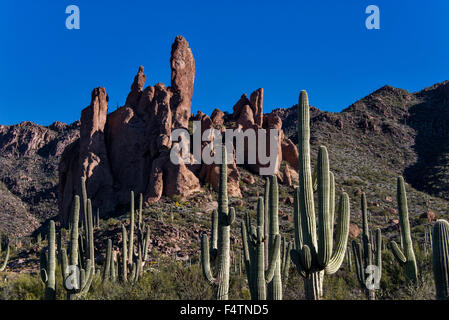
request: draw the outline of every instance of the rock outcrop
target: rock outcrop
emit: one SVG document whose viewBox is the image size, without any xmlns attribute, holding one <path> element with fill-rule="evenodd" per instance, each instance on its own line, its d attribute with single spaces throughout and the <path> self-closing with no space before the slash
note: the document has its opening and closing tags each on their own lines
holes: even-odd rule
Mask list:
<svg viewBox="0 0 449 320">
<path fill-rule="evenodd" d="M 68 222 L 73 195 L 79 193 L 79 178 L 85 176 L 88 196 L 92 199 L 93 208 L 101 208 L 104 214 L 128 203 L 130 190 L 143 194 L 146 203 L 159 200 L 161 196 L 179 195 L 185 198 L 200 190 L 200 182 L 193 172 L 183 163 L 175 165 L 170 160 L 170 150 L 172 146 L 171 135 L 172 130 L 180 128 L 188 129 L 195 73 L 195 62 L 189 45 L 183 37 L 178 36 L 173 44 L 171 54 L 171 86 L 167 87 L 160 83 L 144 88 L 146 80 L 143 66 L 139 68 L 124 106 L 108 115 L 107 94 L 104 88 L 94 89 L 90 106 L 82 111 L 81 122 L 80 139 L 66 149 L 61 161 L 59 171 L 60 176 L 59 203 L 62 223 Z"/>
</svg>

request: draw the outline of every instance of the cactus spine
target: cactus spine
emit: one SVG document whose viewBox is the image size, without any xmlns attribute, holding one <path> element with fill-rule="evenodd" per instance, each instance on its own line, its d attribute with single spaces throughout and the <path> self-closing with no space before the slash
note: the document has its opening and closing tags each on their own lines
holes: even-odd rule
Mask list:
<svg viewBox="0 0 449 320">
<path fill-rule="evenodd" d="M 242 220 L 241 227 L 244 257 L 247 275 L 251 296 L 253 300 L 266 300 L 267 296 L 266 292 L 267 284 L 272 283 L 278 265 L 280 252 L 280 235 L 276 234 L 273 236 L 274 242 L 271 248 L 269 266 L 267 270 L 265 270 L 265 248 L 264 243 L 268 241 L 267 236 L 264 232 L 264 218 L 265 214 L 264 205 L 264 199 L 259 196 L 257 208 L 257 226 L 255 227 L 251 226 L 249 214 L 246 215 L 246 223 Z"/>
<path fill-rule="evenodd" d="M 51 220 L 49 225 L 48 236 L 48 248 L 41 250 L 40 268 L 41 278 L 45 285 L 45 300 L 56 300 L 56 279 L 55 275 L 56 265 L 56 243 L 55 228 L 55 224 L 53 220 Z"/>
<path fill-rule="evenodd" d="M 433 228 L 432 238 L 433 246 L 433 271 L 435 283 L 436 291 L 436 298 L 439 300 L 449 300 L 449 223 L 445 220 L 437 220 Z"/>
<path fill-rule="evenodd" d="M 403 177 L 399 176 L 397 179 L 397 194 L 398 210 L 400 223 L 402 246 L 403 244 L 403 250 L 398 246 L 396 242 L 392 241 L 391 246 L 392 251 L 396 259 L 404 266 L 406 277 L 409 283 L 416 284 L 417 280 L 417 267 L 410 230 L 409 215 L 408 211 L 406 191 Z"/>
<path fill-rule="evenodd" d="M 343 193 L 340 198 L 335 249 L 333 251 L 333 226 L 334 204 L 331 200 L 334 193 L 333 175 L 329 170 L 327 149 L 323 146 L 319 148 L 317 171 L 318 213 L 318 231 L 316 227 L 313 191 L 314 191 L 310 159 L 310 122 L 308 98 L 306 91 L 301 91 L 298 107 L 298 139 L 299 161 L 299 186 L 297 190 L 294 210 L 295 230 L 295 249 L 291 251 L 291 256 L 299 272 L 304 278 L 305 295 L 307 299 L 319 299 L 322 294 L 322 280 L 324 273 L 333 274 L 339 269 L 344 259 L 349 231 L 349 199 L 347 194 Z"/>
<path fill-rule="evenodd" d="M 201 243 L 202 263 L 202 267 L 204 276 L 211 284 L 215 284 L 217 286 L 216 297 L 217 300 L 228 300 L 229 285 L 230 253 L 230 227 L 235 219 L 235 212 L 233 208 L 228 208 L 227 181 L 227 162 L 226 147 L 222 147 L 222 162 L 220 166 L 220 174 L 218 200 L 218 231 L 217 266 L 217 276 L 213 278 L 210 265 L 210 256 L 208 238 L 205 233 L 202 237 Z"/>
</svg>

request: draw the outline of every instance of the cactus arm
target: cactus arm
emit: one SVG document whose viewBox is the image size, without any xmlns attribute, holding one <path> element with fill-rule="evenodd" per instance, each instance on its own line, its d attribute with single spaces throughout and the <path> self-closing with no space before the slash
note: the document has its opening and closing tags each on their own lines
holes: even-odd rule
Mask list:
<svg viewBox="0 0 449 320">
<path fill-rule="evenodd" d="M 274 277 L 280 255 L 280 249 L 281 239 L 280 235 L 275 235 L 274 238 L 274 242 L 272 247 L 270 251 L 270 254 L 269 267 L 265 273 L 266 282 L 268 283 L 272 281 L 273 277 Z"/>
<path fill-rule="evenodd" d="M 150 225 L 147 225 L 146 227 L 147 229 L 146 236 L 143 248 L 143 257 L 144 263 L 148 258 L 148 251 L 150 240 Z"/>
<path fill-rule="evenodd" d="M 45 300 L 55 300 L 56 296 L 56 280 L 55 276 L 56 262 L 56 241 L 55 228 L 55 224 L 52 219 L 49 226 L 48 241 L 48 260 L 47 264 L 48 268 L 48 272 L 47 273 L 48 277 L 46 285 Z"/>
<path fill-rule="evenodd" d="M 352 244 L 353 253 L 355 264 L 355 268 L 357 279 L 360 285 L 360 286 L 364 287 L 365 285 L 365 272 L 362 259 L 363 259 L 362 254 L 362 248 L 361 244 L 354 240 L 353 239 Z"/>
<path fill-rule="evenodd" d="M 436 292 L 436 298 L 439 300 L 449 300 L 449 223 L 445 220 L 437 220 L 433 228 L 432 241 L 434 245 L 432 254 L 433 270 Z"/>
<path fill-rule="evenodd" d="M 368 256 L 372 253 L 370 252 L 372 251 L 368 250 L 368 246 L 371 242 L 370 241 L 370 233 L 368 223 L 367 202 L 365 193 L 362 193 L 361 198 L 362 223 L 362 235 L 363 255 L 363 259 L 364 265 L 365 267 L 369 265 L 368 260 Z"/>
<path fill-rule="evenodd" d="M 409 218 L 407 202 L 406 191 L 403 177 L 399 176 L 397 180 L 397 196 L 399 216 L 401 231 L 401 235 L 404 248 L 404 254 L 406 258 L 405 269 L 407 277 L 412 283 L 416 283 L 417 279 L 417 267 L 415 255 L 413 250 L 413 246 L 411 236 Z"/>
<path fill-rule="evenodd" d="M 142 227 L 143 217 L 143 195 L 141 192 L 139 195 L 139 210 L 138 225 L 140 229 Z"/>
<path fill-rule="evenodd" d="M 109 238 L 107 244 L 106 259 L 103 277 L 103 282 L 110 280 L 110 270 L 112 255 L 112 240 L 110 239 Z"/>
<path fill-rule="evenodd" d="M 379 273 L 381 276 L 382 272 L 382 238 L 381 231 L 378 227 L 375 232 L 376 248 L 376 264 L 379 269 Z"/>
<path fill-rule="evenodd" d="M 208 236 L 204 233 L 201 240 L 201 248 L 202 266 L 202 270 L 205 277 L 211 284 L 215 284 L 217 282 L 215 278 L 213 277 L 210 266 L 209 244 Z"/>
<path fill-rule="evenodd" d="M 89 256 L 90 264 L 91 262 L 93 268 L 95 269 L 95 251 L 94 242 L 93 221 L 93 217 L 91 200 L 89 198 L 88 200 L 88 219 L 87 223 L 88 227 L 88 242 Z"/>
<path fill-rule="evenodd" d="M 396 258 L 399 263 L 404 264 L 406 263 L 407 259 L 404 254 L 401 250 L 398 245 L 395 241 L 391 241 L 390 243 L 393 255 Z"/>
<path fill-rule="evenodd" d="M 215 255 L 218 247 L 217 240 L 218 242 L 218 213 L 216 209 L 214 209 L 212 215 L 212 225 L 211 244 L 211 248 L 212 252 L 215 252 Z"/>
<path fill-rule="evenodd" d="M 83 226 L 85 234 L 87 234 L 88 230 L 87 222 L 88 206 L 88 198 L 86 184 L 86 179 L 85 177 L 81 177 L 81 193 L 82 197 L 83 213 Z"/>
<path fill-rule="evenodd" d="M 127 280 L 127 276 L 128 272 L 127 267 L 128 267 L 127 246 L 127 233 L 126 228 L 122 223 L 122 257 L 121 261 L 122 265 L 121 272 L 122 270 L 122 281 L 126 282 Z"/>
<path fill-rule="evenodd" d="M 270 186 L 270 181 L 269 177 L 265 178 L 264 199 L 264 233 L 265 237 L 268 237 L 269 231 L 269 208 Z M 266 268 L 267 270 L 269 261 L 268 262 L 269 254 L 269 244 L 268 242 L 264 242 L 264 246 L 265 252 L 264 250 L 265 262 L 265 270 Z"/>
<path fill-rule="evenodd" d="M 131 191 L 130 214 L 130 233 L 128 255 L 128 264 L 132 264 L 133 263 L 134 249 L 134 223 L 135 225 L 134 216 L 134 193 L 135 192 Z"/>
<path fill-rule="evenodd" d="M 61 262 L 60 260 L 61 266 L 61 270 L 63 278 L 64 283 L 65 281 L 69 275 L 67 270 L 68 264 L 68 258 L 67 254 L 66 249 L 62 248 L 61 251 Z"/>
<path fill-rule="evenodd" d="M 329 171 L 329 183 L 330 193 L 329 204 L 330 220 L 330 224 L 329 226 L 331 234 L 333 233 L 334 222 L 335 210 L 335 178 L 333 172 Z"/>
<path fill-rule="evenodd" d="M 7 249 L 5 259 L 3 263 L 0 268 L 0 272 L 3 272 L 5 270 L 8 263 L 9 258 L 10 254 L 10 247 L 8 242 Z"/>
<path fill-rule="evenodd" d="M 284 281 L 286 281 L 288 277 L 290 268 L 290 260 L 291 262 L 290 256 L 290 252 L 292 248 L 292 242 L 288 242 L 287 248 L 286 248 L 283 261 L 282 274 L 283 278 L 284 276 Z"/>
<path fill-rule="evenodd" d="M 228 226 L 233 225 L 231 224 L 235 221 L 236 213 L 235 215 L 235 210 L 232 206 L 230 209 L 229 207 L 229 212 L 227 216 L 227 224 Z"/>
<path fill-rule="evenodd" d="M 334 274 L 340 267 L 344 260 L 349 232 L 350 214 L 350 207 L 349 198 L 347 194 L 343 193 L 340 198 L 339 204 L 338 217 L 337 229 L 336 240 L 336 246 L 331 258 L 325 268 L 326 274 Z"/>
<path fill-rule="evenodd" d="M 41 250 L 40 257 L 40 273 L 42 281 L 45 283 L 48 281 L 48 275 L 46 271 L 48 266 L 47 265 L 47 259 L 46 248 L 45 248 Z M 2 269 L 1 271 L 3 271 Z"/>
<path fill-rule="evenodd" d="M 295 240 L 295 249 L 300 250 L 303 246 L 302 230 L 301 223 L 301 218 L 299 204 L 299 188 L 295 188 L 294 197 L 294 220 Z"/>
<path fill-rule="evenodd" d="M 317 165 L 318 183 L 318 236 L 320 240 L 318 243 L 318 253 L 317 257 L 320 268 L 324 268 L 328 263 L 332 254 L 332 247 L 333 241 L 332 236 L 332 232 L 330 227 L 333 222 L 331 222 L 330 205 L 329 206 L 330 198 L 330 182 L 328 154 L 325 146 L 321 146 L 318 155 L 318 167 Z"/>
</svg>

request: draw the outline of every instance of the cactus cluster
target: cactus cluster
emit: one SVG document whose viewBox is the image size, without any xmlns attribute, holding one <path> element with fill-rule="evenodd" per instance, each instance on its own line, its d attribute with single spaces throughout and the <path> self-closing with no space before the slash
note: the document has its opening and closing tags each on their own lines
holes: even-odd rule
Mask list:
<svg viewBox="0 0 449 320">
<path fill-rule="evenodd" d="M 80 250 L 80 244 L 83 242 L 79 232 L 80 200 L 79 196 L 76 195 L 73 202 L 70 229 L 69 246 L 69 251 L 66 250 L 61 243 L 60 254 L 60 261 L 64 287 L 67 292 L 67 298 L 70 300 L 81 298 L 89 291 L 95 272 L 94 245 L 92 211 L 91 202 L 89 199 L 85 202 L 87 209 L 86 223 L 87 232 L 86 236 L 87 242 L 87 252 L 89 252 L 89 257 L 83 264 L 82 254 Z"/>
<path fill-rule="evenodd" d="M 148 257 L 148 251 L 150 240 L 150 226 L 143 221 L 143 195 L 139 194 L 139 208 L 137 212 L 138 215 L 137 224 L 135 220 L 135 201 L 134 192 L 131 191 L 129 221 L 130 221 L 129 230 L 129 238 L 128 236 L 128 232 L 124 224 L 122 224 L 122 241 L 120 255 L 120 264 L 118 260 L 114 261 L 114 255 L 110 254 L 111 259 L 109 262 L 110 267 L 108 267 L 108 263 L 107 261 L 105 270 L 108 270 L 109 275 L 105 275 L 104 278 L 114 280 L 120 275 L 121 281 L 134 283 L 139 280 L 143 273 L 144 267 Z M 108 253 L 109 251 L 109 242 L 108 244 Z M 113 274 L 117 272 L 117 276 Z"/>
<path fill-rule="evenodd" d="M 369 279 L 374 281 L 378 284 L 381 278 L 382 272 L 382 236 L 381 231 L 378 227 L 375 231 L 375 238 L 369 230 L 368 220 L 367 203 L 365 193 L 362 193 L 361 198 L 362 224 L 362 244 L 353 239 L 352 245 L 355 261 L 355 268 L 357 279 L 360 285 L 365 291 L 367 299 L 371 300 L 375 300 L 375 286 L 371 285 L 373 283 L 367 284 L 368 279 L 367 274 L 374 272 L 373 277 Z M 369 266 L 376 266 L 378 271 L 371 270 Z"/>
<path fill-rule="evenodd" d="M 315 218 L 314 193 L 310 154 L 310 120 L 308 99 L 306 91 L 301 91 L 298 107 L 298 139 L 299 161 L 299 185 L 295 193 L 294 215 L 295 231 L 295 248 L 291 252 L 291 257 L 304 281 L 306 299 L 316 300 L 322 296 L 322 284 L 324 273 L 333 274 L 339 269 L 344 259 L 346 250 L 349 230 L 349 221 L 350 217 L 349 198 L 346 193 L 341 194 L 338 210 L 338 218 L 336 240 L 335 247 L 333 238 L 335 193 L 334 176 L 329 169 L 328 153 L 326 147 L 321 146 L 318 153 L 316 187 L 318 195 L 318 227 Z"/>
<path fill-rule="evenodd" d="M 216 300 L 228 300 L 229 290 L 230 262 L 230 227 L 235 219 L 235 209 L 228 207 L 227 180 L 227 156 L 226 147 L 222 148 L 222 161 L 220 165 L 219 191 L 218 194 L 218 212 L 214 213 L 212 217 L 212 236 L 209 250 L 209 240 L 206 234 L 202 234 L 201 245 L 201 257 L 203 274 L 208 281 L 216 287 Z M 216 262 L 217 275 L 214 278 L 211 268 L 211 262 Z"/>
<path fill-rule="evenodd" d="M 397 196 L 398 208 L 401 236 L 401 249 L 395 241 L 391 241 L 390 243 L 393 254 L 399 263 L 401 263 L 404 267 L 407 281 L 411 284 L 416 284 L 418 271 L 413 246 L 410 229 L 409 217 L 406 192 L 403 176 L 399 176 L 397 179 Z"/>
</svg>

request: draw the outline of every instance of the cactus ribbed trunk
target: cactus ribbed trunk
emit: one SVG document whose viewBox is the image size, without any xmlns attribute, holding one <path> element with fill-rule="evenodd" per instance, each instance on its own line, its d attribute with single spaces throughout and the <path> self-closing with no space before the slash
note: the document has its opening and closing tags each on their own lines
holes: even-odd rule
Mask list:
<svg viewBox="0 0 449 320">
<path fill-rule="evenodd" d="M 276 236 L 279 236 L 278 208 L 279 195 L 277 177 L 274 175 L 270 177 L 270 190 L 269 213 L 269 236 L 268 240 L 269 246 L 269 250 L 270 254 L 273 254 L 275 243 Z M 276 261 L 276 265 L 273 278 L 268 284 L 268 291 L 270 300 L 282 300 L 282 291 L 281 268 L 280 256 Z M 272 258 L 269 256 L 269 260 Z"/>
<path fill-rule="evenodd" d="M 135 225 L 134 216 L 134 193 L 135 192 L 131 191 L 130 214 L 130 236 L 129 241 L 128 260 L 128 264 L 131 265 L 133 264 L 134 248 L 134 223 Z"/>
<path fill-rule="evenodd" d="M 218 284 L 217 295 L 217 300 L 228 300 L 229 282 L 230 256 L 230 226 L 228 223 L 228 218 L 229 210 L 228 205 L 227 182 L 227 160 L 226 149 L 223 147 L 222 162 L 220 169 L 219 191 L 218 196 L 218 219 L 219 223 L 218 240 L 219 245 L 218 248 L 218 271 L 217 278 L 220 280 Z"/>
<path fill-rule="evenodd" d="M 227 162 L 226 147 L 222 147 L 222 162 L 220 166 L 220 174 L 218 198 L 218 232 L 217 265 L 217 276 L 213 277 L 210 264 L 210 254 L 207 234 L 203 234 L 201 243 L 202 265 L 203 273 L 206 279 L 211 283 L 217 286 L 216 295 L 216 300 L 227 300 L 229 292 L 230 258 L 230 227 L 235 219 L 235 210 L 232 208 L 228 208 L 227 181 Z M 214 238 L 215 231 L 213 226 L 212 237 Z M 215 213 L 212 218 L 214 222 L 215 217 Z"/>
<path fill-rule="evenodd" d="M 53 220 L 50 221 L 48 236 L 48 251 L 47 274 L 47 280 L 45 294 L 45 300 L 55 300 L 56 296 L 56 281 L 55 277 L 56 263 L 56 247 L 55 224 Z"/>
<path fill-rule="evenodd" d="M 432 240 L 433 244 L 433 271 L 435 283 L 436 291 L 436 298 L 439 300 L 449 300 L 449 223 L 445 220 L 438 220 L 435 224 L 433 228 Z"/>
</svg>

